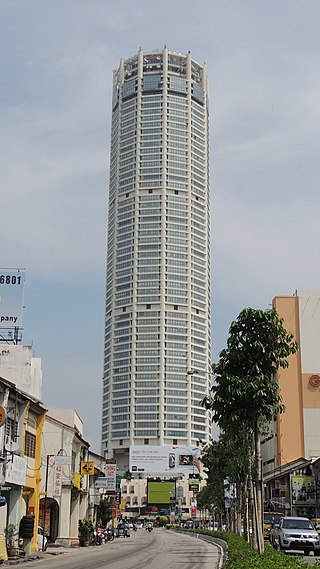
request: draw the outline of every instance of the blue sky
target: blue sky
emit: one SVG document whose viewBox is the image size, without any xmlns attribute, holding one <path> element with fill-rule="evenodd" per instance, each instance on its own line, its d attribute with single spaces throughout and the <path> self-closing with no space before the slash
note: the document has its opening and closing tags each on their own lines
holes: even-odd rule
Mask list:
<svg viewBox="0 0 320 569">
<path fill-rule="evenodd" d="M 184 53 L 190 50 L 198 61 L 207 63 L 210 86 L 212 227 L 213 345 L 214 358 L 224 346 L 230 323 L 246 305 L 267 309 L 275 295 L 292 295 L 296 289 L 319 289 L 318 242 L 320 123 L 319 31 L 320 3 L 316 0 L 226 0 L 170 1 L 112 0 L 0 0 L 0 98 L 1 244 L 0 267 L 26 267 L 24 326 L 24 343 L 33 343 L 35 354 L 43 359 L 43 399 L 47 405 L 76 408 L 84 420 L 86 437 L 97 447 L 100 434 L 100 404 L 103 346 L 105 253 L 112 72 L 121 58 L 135 54 L 140 46 L 145 50 L 164 47 Z"/>
</svg>

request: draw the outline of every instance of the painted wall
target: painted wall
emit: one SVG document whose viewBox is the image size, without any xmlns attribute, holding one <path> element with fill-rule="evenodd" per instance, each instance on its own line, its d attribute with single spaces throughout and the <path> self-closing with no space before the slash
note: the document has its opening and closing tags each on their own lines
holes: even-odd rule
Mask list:
<svg viewBox="0 0 320 569">
<path fill-rule="evenodd" d="M 281 369 L 277 375 L 280 392 L 282 396 L 286 411 L 278 417 L 277 424 L 277 466 L 288 463 L 297 458 L 304 456 L 305 452 L 304 445 L 304 430 L 302 406 L 303 401 L 301 379 L 300 352 L 298 352 L 289 358 L 289 367 L 286 369 Z M 276 297 L 273 302 L 273 306 L 284 320 L 284 325 L 287 330 L 293 334 L 296 340 L 300 343 L 299 314 L 299 300 L 297 296 L 291 296 L 289 297 Z"/>
<path fill-rule="evenodd" d="M 0 350 L 0 376 L 13 383 L 20 389 L 26 393 L 39 400 L 42 398 L 42 379 L 41 358 L 33 358 L 32 346 L 8 345 L 2 344 Z"/>
<path fill-rule="evenodd" d="M 304 431 L 305 458 L 312 458 L 320 456 L 320 391 L 319 386 L 314 386 L 310 384 L 310 377 L 313 375 L 320 375 L 320 291 L 299 291 L 299 310 L 300 330 L 302 381 L 303 403 Z"/>
</svg>

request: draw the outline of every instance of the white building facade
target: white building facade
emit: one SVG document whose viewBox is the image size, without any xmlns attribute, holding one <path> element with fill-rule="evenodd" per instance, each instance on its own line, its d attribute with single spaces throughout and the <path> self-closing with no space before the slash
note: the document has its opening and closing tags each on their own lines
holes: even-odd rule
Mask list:
<svg viewBox="0 0 320 569">
<path fill-rule="evenodd" d="M 211 429 L 210 413 L 200 406 L 200 401 L 210 390 L 211 343 L 210 300 L 210 216 L 207 81 L 205 67 L 194 60 L 190 53 L 184 55 L 165 50 L 144 52 L 122 62 L 114 73 L 113 84 L 106 295 L 102 430 L 102 452 L 117 457 L 120 470 L 127 467 L 128 448 L 132 445 L 194 445 L 209 440 Z"/>
<path fill-rule="evenodd" d="M 11 344 L 0 344 L 0 375 L 8 380 L 14 383 L 17 387 L 36 399 L 41 400 L 42 396 L 42 373 L 41 358 L 37 357 L 34 357 L 32 347 L 28 346 Z"/>
<path fill-rule="evenodd" d="M 66 547 L 78 545 L 78 523 L 89 514 L 88 506 L 89 476 L 81 476 L 81 461 L 88 461 L 89 445 L 82 437 L 83 425 L 81 419 L 75 410 L 69 409 L 49 408 L 45 421 L 43 431 L 42 459 L 41 464 L 42 492 L 43 496 L 40 501 L 40 518 L 41 526 L 45 528 L 45 534 L 49 542 L 55 542 Z"/>
</svg>

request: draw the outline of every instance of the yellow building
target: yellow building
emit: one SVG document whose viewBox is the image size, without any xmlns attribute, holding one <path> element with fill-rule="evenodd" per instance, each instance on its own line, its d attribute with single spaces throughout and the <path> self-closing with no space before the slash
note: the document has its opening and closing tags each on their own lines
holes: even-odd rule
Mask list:
<svg viewBox="0 0 320 569">
<path fill-rule="evenodd" d="M 37 551 L 37 539 L 39 508 L 39 499 L 41 475 L 41 460 L 42 428 L 46 411 L 41 402 L 20 389 L 13 383 L 0 377 L 0 403 L 6 414 L 6 420 L 0 431 L 0 450 L 4 460 L 3 474 L 1 478 L 2 494 L 6 497 L 7 504 L 5 508 L 1 508 L 0 521 L 0 530 L 10 525 L 15 528 L 15 542 L 18 538 L 19 523 L 22 517 L 27 514 L 33 515 L 35 520 L 35 529 L 32 544 L 32 549 Z"/>
<path fill-rule="evenodd" d="M 41 479 L 41 456 L 42 446 L 43 428 L 46 410 L 40 403 L 30 399 L 26 408 L 25 425 L 23 436 L 22 455 L 26 461 L 26 479 L 22 494 L 26 513 L 34 515 L 35 521 L 35 530 L 32 545 L 32 550 L 35 551 L 39 549 L 37 542 L 39 519 L 39 510 Z"/>
</svg>

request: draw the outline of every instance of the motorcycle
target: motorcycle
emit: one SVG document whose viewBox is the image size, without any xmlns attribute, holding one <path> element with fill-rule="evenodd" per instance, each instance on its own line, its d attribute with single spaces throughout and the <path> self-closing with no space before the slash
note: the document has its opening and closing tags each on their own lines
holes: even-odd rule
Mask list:
<svg viewBox="0 0 320 569">
<path fill-rule="evenodd" d="M 107 540 L 103 528 L 99 527 L 97 527 L 94 531 L 94 545 L 100 545 L 106 542 Z"/>
<path fill-rule="evenodd" d="M 111 528 L 107 528 L 105 531 L 106 539 L 106 541 L 113 541 L 114 539 L 114 533 L 112 529 Z"/>
</svg>

